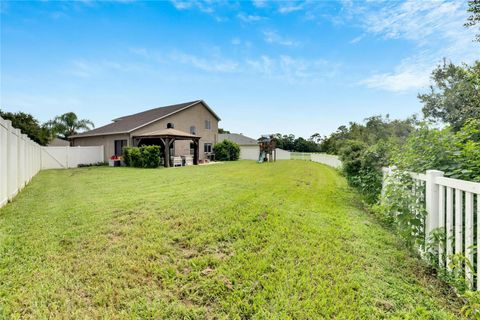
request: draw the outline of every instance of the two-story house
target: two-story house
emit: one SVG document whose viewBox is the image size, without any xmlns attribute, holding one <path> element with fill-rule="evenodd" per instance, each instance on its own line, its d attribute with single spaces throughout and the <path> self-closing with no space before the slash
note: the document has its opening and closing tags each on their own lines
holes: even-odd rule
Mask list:
<svg viewBox="0 0 480 320">
<path fill-rule="evenodd" d="M 167 154 L 174 156 L 193 155 L 196 149 L 198 153 L 197 159 L 201 161 L 206 159 L 212 151 L 213 145 L 217 142 L 219 117 L 215 113 L 202 99 L 195 101 L 161 107 L 114 119 L 112 123 L 69 137 L 73 146 L 104 146 L 104 155 L 106 160 L 115 155 L 121 155 L 123 146 L 137 146 L 143 144 L 152 144 L 165 145 L 165 137 L 178 137 L 170 139 L 171 144 Z"/>
</svg>

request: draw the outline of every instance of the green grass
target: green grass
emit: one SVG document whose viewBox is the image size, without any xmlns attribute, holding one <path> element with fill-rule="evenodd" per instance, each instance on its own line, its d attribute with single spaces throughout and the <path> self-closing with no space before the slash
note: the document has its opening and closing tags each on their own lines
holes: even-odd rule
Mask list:
<svg viewBox="0 0 480 320">
<path fill-rule="evenodd" d="M 83 318 L 227 319 L 453 319 L 458 317 L 459 304 L 442 284 L 429 275 L 425 267 L 404 249 L 397 237 L 377 223 L 359 204 L 359 199 L 337 172 L 323 165 L 302 161 L 280 161 L 276 163 L 239 162 L 207 166 L 164 169 L 145 169 L 100 167 L 41 171 L 13 202 L 0 210 L 0 315 L 6 318 Z"/>
</svg>

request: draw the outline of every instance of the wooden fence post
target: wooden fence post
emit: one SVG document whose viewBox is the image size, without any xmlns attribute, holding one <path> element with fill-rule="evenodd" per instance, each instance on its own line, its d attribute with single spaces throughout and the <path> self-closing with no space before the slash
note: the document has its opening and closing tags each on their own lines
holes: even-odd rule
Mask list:
<svg viewBox="0 0 480 320">
<path fill-rule="evenodd" d="M 433 230 L 439 227 L 439 223 L 440 219 L 439 214 L 439 186 L 435 182 L 435 178 L 444 176 L 444 172 L 436 170 L 426 170 L 426 208 L 427 216 L 425 220 L 425 224 L 426 237 L 428 237 Z"/>
</svg>

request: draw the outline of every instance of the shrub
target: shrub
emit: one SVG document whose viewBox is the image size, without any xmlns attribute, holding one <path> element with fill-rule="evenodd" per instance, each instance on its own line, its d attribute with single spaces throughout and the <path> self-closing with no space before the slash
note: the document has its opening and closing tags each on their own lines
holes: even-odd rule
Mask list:
<svg viewBox="0 0 480 320">
<path fill-rule="evenodd" d="M 122 152 L 123 160 L 126 166 L 130 166 L 130 161 L 131 163 L 130 156 L 129 152 L 131 148 L 131 147 L 123 147 Z"/>
<path fill-rule="evenodd" d="M 143 167 L 148 168 L 155 168 L 159 167 L 160 163 L 160 147 L 158 146 L 141 146 L 140 149 L 143 165 Z"/>
<path fill-rule="evenodd" d="M 124 163 L 128 166 L 143 168 L 155 168 L 159 167 L 160 163 L 160 146 L 143 146 L 139 147 L 123 147 L 123 157 Z"/>
<path fill-rule="evenodd" d="M 225 161 L 234 161 L 239 159 L 240 153 L 240 149 L 239 145 L 231 141 L 227 140 L 223 140 L 222 142 L 215 144 L 214 148 L 213 149 L 215 154 L 215 158 L 216 160 Z"/>
<path fill-rule="evenodd" d="M 129 156 L 129 160 L 130 166 L 137 167 L 143 167 L 143 161 L 142 154 L 139 147 L 131 147 L 128 152 Z"/>
<path fill-rule="evenodd" d="M 451 127 L 446 127 L 442 129 L 430 128 L 426 125 L 421 126 L 419 129 L 410 135 L 405 144 L 394 153 L 392 159 L 393 164 L 397 165 L 400 169 L 421 172 L 430 169 L 440 170 L 445 172 L 445 176 L 460 179 L 480 182 L 480 120 L 474 119 L 470 119 L 458 132 L 454 132 Z"/>
</svg>

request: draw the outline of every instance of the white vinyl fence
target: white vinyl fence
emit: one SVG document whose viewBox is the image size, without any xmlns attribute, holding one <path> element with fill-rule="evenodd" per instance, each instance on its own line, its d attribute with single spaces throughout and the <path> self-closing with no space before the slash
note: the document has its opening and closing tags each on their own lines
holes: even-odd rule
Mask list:
<svg viewBox="0 0 480 320">
<path fill-rule="evenodd" d="M 94 163 L 104 162 L 104 153 L 103 146 L 98 146 L 72 147 L 66 146 L 68 147 L 42 147 L 41 158 L 41 169 L 52 169 L 75 168 L 82 164 L 96 164 Z"/>
<path fill-rule="evenodd" d="M 328 165 L 337 169 L 341 169 L 342 163 L 338 156 L 320 153 L 312 153 L 310 157 L 310 160 L 314 162 L 320 163 Z"/>
<path fill-rule="evenodd" d="M 18 129 L 12 127 L 11 122 L 0 117 L 0 207 L 6 204 L 8 200 L 12 199 L 38 172 L 41 168 L 41 147 L 29 138 Z"/>
<path fill-rule="evenodd" d="M 463 264 L 463 272 L 466 281 L 470 288 L 480 290 L 480 183 L 444 177 L 443 171 L 427 170 L 426 174 L 418 173 L 409 173 L 420 192 L 412 190 L 419 197 L 419 201 L 424 202 L 427 214 L 425 224 L 425 232 L 427 237 L 435 230 L 440 230 L 445 236 L 439 245 L 438 251 L 440 267 L 450 271 L 450 263 L 453 255 L 460 255 L 466 258 L 468 262 Z M 384 168 L 385 179 L 391 171 L 391 168 Z"/>
<path fill-rule="evenodd" d="M 100 162 L 104 162 L 103 146 L 85 147 L 43 147 L 30 139 L 18 129 L 12 127 L 11 122 L 0 117 L 0 208 L 4 205 L 16 195 L 40 170 L 45 169 L 70 168 L 76 167 L 80 164 L 92 164 Z"/>
<path fill-rule="evenodd" d="M 324 164 L 333 167 L 337 169 L 341 169 L 342 163 L 338 156 L 334 155 L 331 155 L 323 153 L 310 153 L 294 152 L 290 152 L 290 159 L 293 160 L 302 160 L 311 161 Z M 289 151 L 284 151 L 287 152 Z"/>
</svg>

